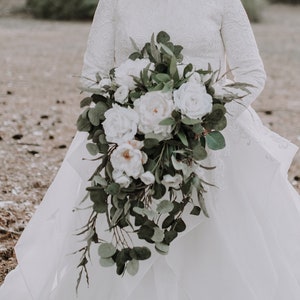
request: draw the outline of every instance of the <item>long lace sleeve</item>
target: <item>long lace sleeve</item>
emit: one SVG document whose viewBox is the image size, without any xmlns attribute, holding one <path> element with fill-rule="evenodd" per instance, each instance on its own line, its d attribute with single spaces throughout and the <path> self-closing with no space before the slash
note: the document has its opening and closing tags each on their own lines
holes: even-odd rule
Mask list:
<svg viewBox="0 0 300 300">
<path fill-rule="evenodd" d="M 95 76 L 98 71 L 100 75 L 107 75 L 109 71 L 113 66 L 114 62 L 115 34 L 114 18 L 115 4 L 115 0 L 100 0 L 95 13 L 88 40 L 86 52 L 85 51 L 82 73 L 81 85 L 85 87 L 91 85 L 92 82 L 87 79 L 95 80 Z"/>
<path fill-rule="evenodd" d="M 235 81 L 248 83 L 253 85 L 254 87 L 248 89 L 252 92 L 242 100 L 242 105 L 233 101 L 226 106 L 230 114 L 236 119 L 257 97 L 263 89 L 265 83 L 266 77 L 263 64 L 259 54 L 254 35 L 246 13 L 240 0 L 224 0 L 224 11 L 221 32 L 223 41 L 225 48 L 228 66 L 232 71 Z"/>
</svg>

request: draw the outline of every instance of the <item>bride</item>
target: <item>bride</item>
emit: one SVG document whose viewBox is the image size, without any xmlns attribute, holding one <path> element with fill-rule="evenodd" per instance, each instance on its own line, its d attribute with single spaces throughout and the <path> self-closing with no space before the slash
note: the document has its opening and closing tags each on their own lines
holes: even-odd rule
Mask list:
<svg viewBox="0 0 300 300">
<path fill-rule="evenodd" d="M 165 257 L 154 253 L 149 261 L 143 263 L 137 275 L 133 277 L 126 275 L 118 277 L 113 269 L 99 267 L 97 252 L 91 251 L 91 262 L 88 266 L 90 285 L 81 284 L 77 296 L 75 290 L 78 274 L 77 267 L 79 259 L 73 252 L 78 249 L 78 238 L 73 233 L 86 222 L 86 212 L 75 210 L 84 196 L 89 177 L 95 168 L 95 162 L 81 160 L 89 155 L 85 149 L 86 133 L 77 133 L 57 175 L 40 206 L 18 242 L 16 252 L 19 264 L 17 268 L 8 275 L 0 290 L 0 300 L 90 300 L 94 299 L 109 300 L 274 300 L 300 300 L 300 197 L 287 181 L 287 171 L 297 149 L 293 144 L 264 127 L 251 105 L 263 88 L 265 81 L 265 73 L 250 25 L 240 0 L 100 0 L 93 23 L 84 60 L 83 77 L 94 78 L 97 72 L 105 75 L 113 67 L 123 62 L 133 50 L 130 37 L 134 39 L 138 46 L 142 46 L 152 34 L 163 30 L 169 33 L 174 42 L 184 46 L 184 56 L 198 68 L 205 68 L 209 62 L 213 69 L 220 69 L 224 74 L 227 63 L 236 81 L 252 84 L 251 94 L 244 98 L 243 106 L 233 102 L 228 105 L 228 125 L 224 132 L 227 143 L 227 148 L 215 152 L 210 163 L 217 166 L 210 179 L 218 183 L 218 188 L 210 189 L 206 201 L 210 218 L 201 217 L 188 220 L 188 229 L 175 241 L 169 254 Z"/>
</svg>

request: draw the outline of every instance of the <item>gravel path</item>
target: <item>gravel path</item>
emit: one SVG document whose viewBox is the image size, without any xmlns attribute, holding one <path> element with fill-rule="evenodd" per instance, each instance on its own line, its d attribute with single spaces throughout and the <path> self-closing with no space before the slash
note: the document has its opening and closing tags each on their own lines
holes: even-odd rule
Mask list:
<svg viewBox="0 0 300 300">
<path fill-rule="evenodd" d="M 2 170 L 0 174 L 0 283 L 8 271 L 14 267 L 16 262 L 13 253 L 13 247 L 20 233 L 32 215 L 57 171 L 75 132 L 75 123 L 79 110 L 78 104 L 81 98 L 76 87 L 81 69 L 82 60 L 90 24 L 75 22 L 52 22 L 35 20 L 22 16 L 7 16 L 9 11 L 8 2 L 2 1 L 0 5 L 0 16 L 0 60 L 1 66 L 0 89 L 0 158 Z M 254 25 L 254 29 L 268 75 L 268 81 L 262 96 L 256 101 L 255 106 L 267 126 L 300 146 L 300 100 L 298 95 L 300 74 L 300 18 L 300 7 L 293 7 L 276 5 L 267 8 L 264 23 Z M 300 190 L 299 180 L 300 172 L 300 156 L 298 152 L 289 174 L 289 178 L 296 188 Z M 10 3 L 20 4 L 20 0 L 15 0 Z"/>
</svg>

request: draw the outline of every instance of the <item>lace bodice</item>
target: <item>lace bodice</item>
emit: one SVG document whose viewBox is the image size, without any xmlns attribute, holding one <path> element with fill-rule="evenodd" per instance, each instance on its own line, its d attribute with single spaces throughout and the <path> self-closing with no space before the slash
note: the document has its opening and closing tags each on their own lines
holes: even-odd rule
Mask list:
<svg viewBox="0 0 300 300">
<path fill-rule="evenodd" d="M 96 11 L 89 38 L 87 50 L 84 58 L 83 77 L 94 78 L 96 73 L 107 74 L 110 69 L 124 61 L 133 50 L 130 37 L 134 39 L 138 46 L 142 46 L 145 42 L 150 40 L 151 34 L 164 30 L 170 34 L 172 41 L 184 47 L 183 53 L 189 62 L 204 68 L 210 63 L 214 69 L 220 69 L 225 72 L 227 63 L 232 72 L 235 80 L 250 83 L 255 86 L 248 97 L 244 98 L 244 106 L 232 102 L 227 108 L 232 115 L 237 116 L 256 98 L 263 88 L 265 80 L 265 74 L 263 66 L 249 22 L 240 0 L 154 0 L 150 1 L 138 0 L 100 0 Z"/>
</svg>

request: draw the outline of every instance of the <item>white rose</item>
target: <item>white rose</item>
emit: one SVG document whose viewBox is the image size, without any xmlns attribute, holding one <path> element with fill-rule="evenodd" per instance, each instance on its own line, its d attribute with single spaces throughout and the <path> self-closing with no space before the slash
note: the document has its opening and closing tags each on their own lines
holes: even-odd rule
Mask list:
<svg viewBox="0 0 300 300">
<path fill-rule="evenodd" d="M 192 74 L 188 80 L 188 82 L 192 83 L 203 84 L 200 74 L 196 72 L 192 73 Z"/>
<path fill-rule="evenodd" d="M 178 189 L 182 183 L 183 179 L 181 175 L 179 174 L 174 175 L 176 176 L 172 176 L 168 174 L 163 176 L 162 184 L 164 184 L 167 188 L 171 187 L 172 188 Z"/>
<path fill-rule="evenodd" d="M 200 119 L 206 114 L 211 112 L 212 108 L 212 97 L 207 93 L 204 85 L 193 82 L 189 82 L 182 85 L 178 90 L 174 91 L 174 99 L 176 107 L 185 115 L 193 119 Z"/>
<path fill-rule="evenodd" d="M 127 142 L 134 148 L 137 149 L 141 150 L 139 149 L 142 149 L 144 146 L 144 142 L 142 141 L 135 140 L 131 140 Z"/>
<path fill-rule="evenodd" d="M 121 187 L 128 188 L 131 182 L 131 179 L 123 172 L 119 170 L 113 170 L 112 174 L 113 180 L 121 186 Z"/>
<path fill-rule="evenodd" d="M 111 163 L 114 169 L 123 172 L 128 176 L 130 176 L 136 179 L 143 173 L 144 173 L 143 164 L 142 159 L 143 161 L 143 156 L 141 151 L 132 147 L 129 143 L 124 143 L 117 147 L 113 152 L 111 156 Z"/>
<path fill-rule="evenodd" d="M 166 137 L 171 131 L 171 126 L 164 126 L 158 124 L 164 119 L 170 117 L 172 112 L 175 108 L 171 93 L 164 93 L 160 91 L 152 91 L 154 92 L 149 92 L 142 96 L 134 102 L 134 110 L 138 113 L 140 118 L 138 126 L 139 130 L 144 134 L 149 133 L 161 134 Z"/>
<path fill-rule="evenodd" d="M 137 126 L 139 117 L 137 113 L 133 109 L 129 108 L 124 108 L 118 105 L 114 104 L 112 108 L 106 111 L 104 115 L 105 116 L 105 120 L 103 123 L 104 130 L 106 135 L 106 141 L 114 143 L 121 144 L 130 140 L 132 140 L 137 132 Z"/>
<path fill-rule="evenodd" d="M 144 173 L 140 176 L 141 181 L 147 185 L 150 185 L 154 183 L 155 182 L 155 178 L 153 174 L 149 171 L 148 171 Z"/>
<path fill-rule="evenodd" d="M 128 87 L 123 85 L 121 86 L 115 91 L 114 95 L 115 101 L 121 104 L 124 104 L 126 101 L 128 97 L 129 91 Z"/>
<path fill-rule="evenodd" d="M 118 67 L 115 70 L 115 80 L 118 85 L 123 86 L 121 85 L 126 86 L 131 90 L 135 88 L 135 83 L 132 76 L 139 77 L 140 77 L 140 72 L 145 68 L 151 63 L 149 59 L 138 59 L 134 60 L 128 59 Z"/>
</svg>

